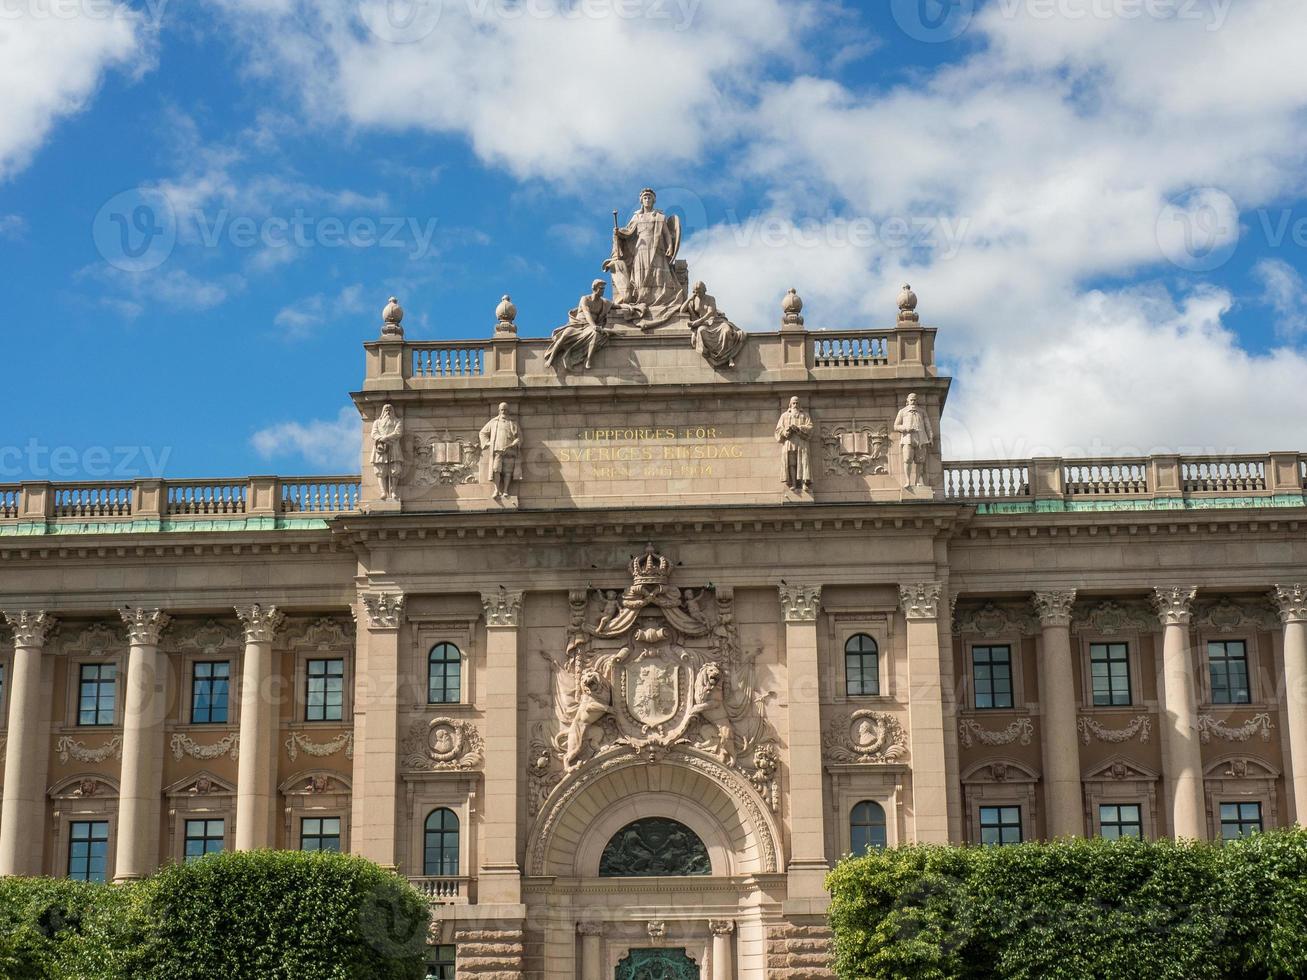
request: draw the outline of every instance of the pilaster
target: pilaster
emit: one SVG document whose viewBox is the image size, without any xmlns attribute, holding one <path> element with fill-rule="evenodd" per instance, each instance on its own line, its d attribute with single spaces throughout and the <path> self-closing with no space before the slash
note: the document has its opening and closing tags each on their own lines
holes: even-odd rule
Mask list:
<svg viewBox="0 0 1307 980">
<path fill-rule="evenodd" d="M 273 694 L 274 660 L 273 643 L 277 630 L 284 624 L 284 616 L 273 606 L 253 605 L 234 610 L 243 624 L 245 644 L 242 675 L 237 809 L 235 831 L 235 849 L 241 851 L 275 847 L 277 789 L 277 736 L 280 708 Z"/>
<path fill-rule="evenodd" d="M 171 618 L 158 608 L 127 608 L 120 611 L 127 630 L 129 648 L 124 700 L 122 761 L 120 781 L 117 852 L 115 864 L 115 882 L 138 880 L 151 874 L 158 865 L 163 756 L 163 720 L 167 710 L 166 665 L 161 662 L 158 651 L 161 635 Z"/>
<path fill-rule="evenodd" d="M 1151 597 L 1163 629 L 1163 660 L 1162 669 L 1164 718 L 1161 726 L 1164 775 L 1171 814 L 1171 831 L 1176 838 L 1204 839 L 1208 836 L 1205 809 L 1201 745 L 1197 724 L 1196 688 L 1189 636 L 1193 600 L 1197 591 L 1196 587 L 1171 587 L 1157 587 Z"/>
<path fill-rule="evenodd" d="M 397 859 L 399 699 L 399 654 L 404 622 L 405 594 L 395 590 L 379 591 L 361 591 L 356 616 L 356 655 L 354 713 L 355 754 L 351 828 L 353 852 L 383 866 L 395 868 Z"/>
<path fill-rule="evenodd" d="M 1292 792 L 1292 822 L 1302 825 L 1307 824 L 1307 585 L 1299 584 L 1276 586 L 1270 597 L 1278 608 L 1283 627 L 1283 644 L 1285 721 L 1289 740 L 1289 763 L 1287 776 Z"/>
<path fill-rule="evenodd" d="M 1038 681 L 1041 717 L 1043 766 L 1049 837 L 1084 835 L 1083 793 L 1078 739 L 1074 660 L 1071 642 L 1070 628 L 1076 590 L 1035 592 L 1033 600 L 1042 630 L 1041 654 L 1038 665 Z"/>
<path fill-rule="evenodd" d="M 521 776 L 519 761 L 519 630 L 523 592 L 500 589 L 482 594 L 487 640 L 485 712 L 485 796 L 478 894 L 480 903 L 516 905 L 521 902 L 521 870 L 518 862 L 519 780 Z"/>
<path fill-rule="evenodd" d="M 947 843 L 949 839 L 948 811 L 949 781 L 946 764 L 943 712 L 942 672 L 940 629 L 940 606 L 944 592 L 942 582 L 900 584 L 900 600 L 907 624 L 909 686 L 910 760 L 912 784 L 914 842 Z"/>
<path fill-rule="evenodd" d="M 14 636 L 14 653 L 8 695 L 9 701 L 3 796 L 0 800 L 0 877 L 11 875 L 35 876 L 42 873 L 42 849 L 45 796 L 48 774 L 49 734 L 43 721 L 43 652 L 46 641 L 56 624 L 55 619 L 43 611 L 23 610 L 3 615 Z"/>
</svg>

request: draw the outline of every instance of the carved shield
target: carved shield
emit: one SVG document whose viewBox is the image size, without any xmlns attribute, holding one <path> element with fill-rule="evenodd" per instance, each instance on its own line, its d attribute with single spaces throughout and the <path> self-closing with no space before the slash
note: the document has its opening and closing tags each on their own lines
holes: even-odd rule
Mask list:
<svg viewBox="0 0 1307 980">
<path fill-rule="evenodd" d="M 624 685 L 626 700 L 631 716 L 642 724 L 651 728 L 666 724 L 677 715 L 682 696 L 681 673 L 679 665 L 654 651 L 645 651 L 632 663 L 625 667 Z"/>
</svg>

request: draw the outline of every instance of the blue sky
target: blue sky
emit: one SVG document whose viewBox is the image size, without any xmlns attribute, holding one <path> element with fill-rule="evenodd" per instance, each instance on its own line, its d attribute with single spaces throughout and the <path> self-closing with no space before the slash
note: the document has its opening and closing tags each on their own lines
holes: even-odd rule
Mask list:
<svg viewBox="0 0 1307 980">
<path fill-rule="evenodd" d="M 799 288 L 811 327 L 889 326 L 900 282 L 911 280 L 956 381 L 945 421 L 945 455 L 1002 459 L 1042 453 L 1217 452 L 1303 448 L 1307 325 L 1307 58 L 1307 4 L 1292 0 L 881 0 L 871 5 L 763 0 L 10 0 L 0 10 L 0 245 L 9 409 L 0 440 L 0 480 L 356 471 L 357 426 L 346 395 L 361 382 L 361 342 L 376 335 L 386 296 L 400 296 L 410 338 L 485 337 L 501 293 L 513 294 L 522 333 L 540 336 L 561 323 L 605 256 L 612 209 L 628 215 L 646 183 L 687 223 L 684 255 L 733 319 L 748 330 L 774 330 L 785 289 Z"/>
</svg>

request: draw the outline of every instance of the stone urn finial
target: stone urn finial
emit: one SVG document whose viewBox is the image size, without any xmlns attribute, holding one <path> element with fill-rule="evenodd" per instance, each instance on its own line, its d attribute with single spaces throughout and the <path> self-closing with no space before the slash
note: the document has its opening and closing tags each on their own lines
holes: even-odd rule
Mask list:
<svg viewBox="0 0 1307 980">
<path fill-rule="evenodd" d="M 517 334 L 515 322 L 517 310 L 509 295 L 505 293 L 496 309 L 496 334 Z"/>
<path fill-rule="evenodd" d="M 391 296 L 386 306 L 383 310 L 383 323 L 381 332 L 383 337 L 395 337 L 402 338 L 404 334 L 402 326 L 404 311 L 395 297 Z"/>
<path fill-rule="evenodd" d="M 899 315 L 899 322 L 916 323 L 919 319 L 916 309 L 919 299 L 909 284 L 904 283 L 898 298 Z"/>
<path fill-rule="evenodd" d="M 805 323 L 802 316 L 803 302 L 796 289 L 791 286 L 782 302 L 783 315 L 782 324 L 800 327 Z"/>
</svg>

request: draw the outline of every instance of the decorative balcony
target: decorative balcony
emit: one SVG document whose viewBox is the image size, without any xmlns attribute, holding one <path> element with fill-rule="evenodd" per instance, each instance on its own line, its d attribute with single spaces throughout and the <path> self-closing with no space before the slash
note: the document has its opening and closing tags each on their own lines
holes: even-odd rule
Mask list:
<svg viewBox="0 0 1307 980">
<path fill-rule="evenodd" d="M 432 905 L 460 905 L 469 904 L 471 879 L 464 877 L 423 877 L 409 877 L 410 883 L 427 898 Z"/>
</svg>

